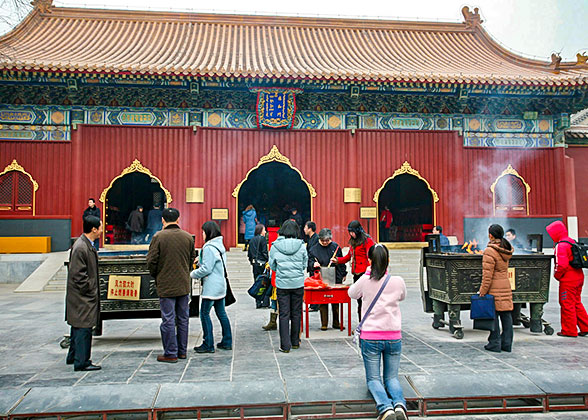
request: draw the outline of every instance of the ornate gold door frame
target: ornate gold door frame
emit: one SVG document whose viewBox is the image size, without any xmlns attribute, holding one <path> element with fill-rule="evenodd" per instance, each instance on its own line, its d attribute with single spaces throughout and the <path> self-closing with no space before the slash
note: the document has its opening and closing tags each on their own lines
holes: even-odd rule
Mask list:
<svg viewBox="0 0 588 420">
<path fill-rule="evenodd" d="M 299 174 L 300 178 L 306 185 L 309 191 L 310 197 L 311 221 L 313 218 L 313 198 L 317 197 L 316 191 L 312 185 L 305 179 L 300 170 L 292 165 L 289 159 L 281 153 L 276 145 L 273 145 L 269 153 L 261 157 L 256 166 L 252 167 L 238 185 L 233 189 L 232 195 L 235 199 L 235 212 L 237 223 L 239 219 L 238 208 L 238 196 L 241 188 L 252 172 L 258 169 L 261 165 L 272 162 L 282 163 L 288 166 Z M 236 232 L 236 244 L 238 244 L 238 222 L 235 226 Z"/>
<path fill-rule="evenodd" d="M 172 197 L 170 193 L 163 185 L 161 181 L 158 177 L 154 176 L 150 170 L 141 164 L 141 162 L 137 159 L 135 159 L 130 166 L 124 169 L 119 175 L 112 179 L 108 187 L 103 190 L 100 196 L 99 200 L 102 204 L 102 214 L 103 212 L 102 221 L 105 226 L 106 210 L 106 198 L 109 191 L 117 180 L 131 173 L 135 172 L 139 172 L 147 175 L 151 178 L 156 180 L 163 191 L 166 197 L 166 207 L 172 202 Z M 106 230 L 103 225 L 103 235 L 102 239 L 104 244 Z"/>
<path fill-rule="evenodd" d="M 406 174 L 414 176 L 421 180 L 426 184 L 427 188 L 431 193 L 433 200 L 433 224 L 436 225 L 436 205 L 439 200 L 438 194 L 436 192 L 430 185 L 428 181 L 423 177 L 420 174 L 417 170 L 413 169 L 408 161 L 405 161 L 400 168 L 395 171 L 392 176 L 386 179 L 382 184 L 380 188 L 376 191 L 374 195 L 373 200 L 376 204 L 377 210 L 378 211 L 377 234 L 379 240 L 379 225 L 380 227 L 379 218 L 379 196 L 381 192 L 385 187 L 388 182 L 392 180 L 399 175 Z"/>
<path fill-rule="evenodd" d="M 27 176 L 30 180 L 33 186 L 32 201 L 32 215 L 35 216 L 36 214 L 36 192 L 39 188 L 38 184 L 29 173 L 25 171 L 23 167 L 19 163 L 14 158 L 10 165 L 7 165 L 1 173 L 0 171 L 0 176 L 1 176 L 9 172 L 14 171 L 20 172 Z M 25 209 L 28 210 L 30 209 Z"/>
</svg>

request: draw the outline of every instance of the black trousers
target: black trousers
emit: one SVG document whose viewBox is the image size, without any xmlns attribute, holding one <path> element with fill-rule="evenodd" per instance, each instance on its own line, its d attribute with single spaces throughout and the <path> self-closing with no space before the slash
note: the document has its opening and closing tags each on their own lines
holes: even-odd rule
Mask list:
<svg viewBox="0 0 588 420">
<path fill-rule="evenodd" d="M 514 337 L 513 326 L 512 311 L 496 311 L 494 322 L 494 331 L 491 331 L 487 341 L 489 341 L 488 345 L 489 349 L 496 350 L 500 350 L 508 352 L 512 351 L 513 335 Z M 499 319 L 502 327 L 502 333 L 500 332 Z"/>
<path fill-rule="evenodd" d="M 302 306 L 304 291 L 304 287 L 294 289 L 284 289 L 278 288 L 277 292 L 279 320 L 280 347 L 284 350 L 290 350 L 292 346 L 300 346 L 300 337 L 302 310 Z"/>
<path fill-rule="evenodd" d="M 360 297 L 358 300 L 357 298 L 358 310 L 358 318 L 359 322 L 361 322 L 362 316 L 362 300 Z M 359 274 L 353 274 L 354 283 L 365 273 L 361 273 Z"/>
<path fill-rule="evenodd" d="M 91 354 L 92 332 L 92 328 L 81 328 L 71 327 L 70 338 L 70 345 L 66 361 L 69 364 L 73 363 L 75 369 L 83 369 L 91 364 Z"/>
</svg>

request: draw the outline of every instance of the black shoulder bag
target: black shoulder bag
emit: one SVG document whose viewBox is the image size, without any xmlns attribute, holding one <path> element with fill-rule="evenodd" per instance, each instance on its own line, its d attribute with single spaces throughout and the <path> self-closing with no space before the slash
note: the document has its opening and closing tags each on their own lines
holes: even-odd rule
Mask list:
<svg viewBox="0 0 588 420">
<path fill-rule="evenodd" d="M 226 283 L 226 287 L 225 306 L 229 306 L 235 303 L 236 299 L 232 291 L 228 277 L 228 276 L 225 264 L 220 249 L 213 245 L 209 245 L 212 247 L 216 249 L 219 253 L 220 258 L 223 265 L 224 272 Z"/>
</svg>

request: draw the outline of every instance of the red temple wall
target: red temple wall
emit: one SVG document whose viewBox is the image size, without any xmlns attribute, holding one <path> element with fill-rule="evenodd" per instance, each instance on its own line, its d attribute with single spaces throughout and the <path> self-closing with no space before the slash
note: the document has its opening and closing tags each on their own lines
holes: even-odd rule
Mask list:
<svg viewBox="0 0 588 420">
<path fill-rule="evenodd" d="M 158 178 L 173 197 L 171 205 L 181 211 L 181 225 L 197 236 L 197 243 L 201 246 L 200 225 L 211 217 L 211 208 L 228 208 L 230 220 L 221 223 L 226 245 L 236 244 L 237 226 L 236 199 L 232 197 L 233 190 L 259 161 L 275 144 L 279 150 L 316 190 L 317 195 L 312 201 L 313 218 L 319 227 L 332 227 L 335 241 L 343 244 L 347 242 L 346 226 L 350 220 L 358 218 L 360 206 L 375 206 L 374 194 L 406 160 L 427 181 L 440 197 L 436 207 L 436 222 L 444 227 L 447 234 L 463 239 L 463 218 L 492 216 L 492 198 L 489 187 L 510 163 L 532 188 L 529 197 L 529 216 L 566 216 L 564 194 L 556 189 L 558 173 L 563 173 L 564 149 L 511 149 L 463 148 L 462 138 L 455 132 L 417 131 L 381 131 L 357 130 L 353 135 L 350 131 L 278 130 L 236 130 L 200 128 L 195 132 L 190 128 L 155 127 L 89 126 L 80 125 L 72 134 L 71 143 L 20 142 L 0 141 L 0 165 L 7 166 L 14 158 L 40 183 L 37 198 L 37 215 L 72 215 L 72 236 L 81 231 L 81 215 L 90 196 L 97 199 L 110 182 L 137 159 Z M 186 187 L 204 187 L 204 203 L 185 203 Z M 361 203 L 344 203 L 344 187 L 361 188 Z M 576 181 L 583 179 L 577 171 L 586 171 L 576 160 Z M 375 237 L 376 227 L 372 220 L 369 232 Z M 582 214 L 583 203 L 578 199 L 578 213 Z"/>
<path fill-rule="evenodd" d="M 3 171 L 6 166 L 11 164 L 14 159 L 29 173 L 39 186 L 35 196 L 36 216 L 61 216 L 68 219 L 71 214 L 71 143 L 66 142 L 0 141 L 0 171 Z"/>
<path fill-rule="evenodd" d="M 588 237 L 588 200 L 586 199 L 588 196 L 588 184 L 586 181 L 588 178 L 588 147 L 584 146 L 580 146 L 570 145 L 565 152 L 566 155 L 573 159 L 574 164 L 575 186 L 576 208 L 578 219 L 578 233 L 579 237 L 586 238 Z M 566 186 L 563 181 L 559 181 L 560 188 L 565 188 Z"/>
</svg>

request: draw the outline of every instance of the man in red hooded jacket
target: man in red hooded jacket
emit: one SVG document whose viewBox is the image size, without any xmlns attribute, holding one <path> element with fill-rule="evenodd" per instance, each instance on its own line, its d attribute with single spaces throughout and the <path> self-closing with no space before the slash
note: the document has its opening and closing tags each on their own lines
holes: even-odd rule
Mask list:
<svg viewBox="0 0 588 420">
<path fill-rule="evenodd" d="M 574 268 L 570 266 L 570 262 L 573 258 L 571 246 L 575 241 L 568 236 L 568 232 L 564 224 L 560 221 L 556 221 L 545 227 L 548 233 L 554 242 L 561 242 L 555 245 L 555 268 L 554 277 L 560 282 L 559 293 L 560 312 L 562 329 L 556 335 L 571 337 L 584 336 L 588 335 L 588 315 L 581 301 L 581 295 L 584 282 L 584 275 L 581 268 Z M 569 243 L 560 241 L 568 241 Z M 580 331 L 578 334 L 578 326 Z"/>
</svg>

